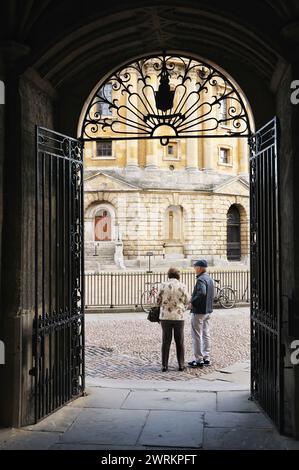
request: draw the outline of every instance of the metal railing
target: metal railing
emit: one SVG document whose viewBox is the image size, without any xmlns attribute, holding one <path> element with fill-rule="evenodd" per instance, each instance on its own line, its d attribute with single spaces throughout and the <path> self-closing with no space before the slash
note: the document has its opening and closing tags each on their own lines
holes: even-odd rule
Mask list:
<svg viewBox="0 0 299 470">
<path fill-rule="evenodd" d="M 151 273 L 143 272 L 111 272 L 89 273 L 85 274 L 85 308 L 98 307 L 98 308 L 105 307 L 111 308 L 118 307 L 136 307 L 140 306 L 141 294 L 148 288 L 147 283 L 162 282 L 167 280 L 167 272 L 155 272 Z M 236 302 L 249 302 L 250 294 L 250 275 L 249 271 L 214 271 L 210 269 L 209 274 L 215 279 L 221 280 L 219 286 L 230 285 L 236 292 Z M 181 272 L 181 281 L 185 283 L 191 295 L 195 282 L 195 276 L 192 270 L 187 272 Z"/>
</svg>

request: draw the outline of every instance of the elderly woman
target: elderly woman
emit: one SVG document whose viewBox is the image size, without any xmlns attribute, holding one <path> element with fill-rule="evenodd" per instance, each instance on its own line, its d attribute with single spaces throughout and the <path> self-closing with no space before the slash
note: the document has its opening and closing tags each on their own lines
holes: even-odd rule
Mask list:
<svg viewBox="0 0 299 470">
<path fill-rule="evenodd" d="M 174 268 L 170 268 L 168 272 L 168 278 L 167 282 L 163 283 L 158 293 L 157 301 L 160 308 L 160 321 L 162 328 L 162 372 L 166 372 L 168 369 L 169 354 L 173 333 L 176 345 L 177 357 L 180 372 L 185 369 L 184 364 L 184 327 L 185 313 L 190 299 L 185 285 L 180 282 L 180 271 Z"/>
</svg>

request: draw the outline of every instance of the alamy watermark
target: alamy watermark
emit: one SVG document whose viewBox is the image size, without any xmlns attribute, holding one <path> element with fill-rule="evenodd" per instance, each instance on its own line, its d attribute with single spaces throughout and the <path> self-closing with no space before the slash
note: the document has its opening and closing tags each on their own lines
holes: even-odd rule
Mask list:
<svg viewBox="0 0 299 470">
<path fill-rule="evenodd" d="M 290 86 L 291 90 L 293 90 L 290 97 L 291 103 L 295 105 L 299 104 L 299 80 L 293 80 Z"/>
<path fill-rule="evenodd" d="M 0 365 L 4 365 L 5 363 L 5 346 L 4 342 L 0 340 Z"/>
<path fill-rule="evenodd" d="M 0 80 L 0 105 L 4 105 L 5 103 L 5 87 L 4 82 Z"/>
<path fill-rule="evenodd" d="M 293 365 L 298 365 L 299 363 L 299 340 L 297 339 L 298 340 L 293 340 L 290 346 L 291 350 L 293 350 L 292 354 L 291 352 L 290 360 Z"/>
</svg>

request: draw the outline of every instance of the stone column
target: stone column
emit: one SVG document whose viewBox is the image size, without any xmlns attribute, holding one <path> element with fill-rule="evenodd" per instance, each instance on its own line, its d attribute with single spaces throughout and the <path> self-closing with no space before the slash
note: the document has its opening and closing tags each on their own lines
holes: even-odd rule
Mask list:
<svg viewBox="0 0 299 470">
<path fill-rule="evenodd" d="M 214 166 L 215 166 L 215 161 L 217 160 L 216 149 L 214 139 L 209 138 L 205 138 L 203 142 L 204 155 L 203 160 L 203 166 L 205 170 L 213 170 Z"/>
<path fill-rule="evenodd" d="M 157 169 L 159 165 L 158 164 L 158 147 L 159 139 L 150 139 L 146 141 L 145 151 L 146 155 L 146 160 L 145 169 Z M 148 71 L 148 72 L 151 77 L 151 84 L 156 91 L 158 87 L 158 82 L 156 72 L 151 66 Z M 147 97 L 150 102 L 153 102 L 154 98 L 152 90 L 150 88 L 146 90 Z M 153 103 L 153 109 L 155 109 L 155 104 Z"/>
<path fill-rule="evenodd" d="M 126 168 L 129 169 L 133 169 L 133 170 L 138 168 L 138 140 L 126 140 Z M 131 77 L 130 83 L 132 86 L 132 90 L 136 91 L 138 86 L 137 77 L 137 72 L 133 70 L 129 70 Z M 132 106 L 132 104 L 137 107 L 138 102 L 135 96 L 130 99 L 131 103 L 128 102 L 128 96 L 127 94 L 126 103 L 127 105 Z M 135 122 L 138 120 L 135 114 L 127 110 L 127 118 Z M 131 132 L 136 129 L 132 128 L 128 122 L 126 126 L 128 134 Z"/>
<path fill-rule="evenodd" d="M 214 138 L 204 138 L 203 141 L 203 168 L 206 170 L 212 170 L 214 169 L 216 165 L 217 159 L 215 140 Z M 208 103 L 212 99 L 211 96 L 211 91 L 209 87 L 207 95 L 206 93 L 205 95 L 205 99 Z M 209 128 L 210 124 L 211 123 L 207 122 L 202 125 L 203 129 L 208 128 Z M 203 134 L 207 133 L 211 134 L 211 131 L 204 131 Z M 215 110 L 211 112 L 216 112 L 216 110 Z"/>
<path fill-rule="evenodd" d="M 249 151 L 248 140 L 247 138 L 243 138 L 239 140 L 238 150 L 239 156 L 238 154 L 239 159 L 238 160 L 239 166 L 238 170 L 240 174 L 248 174 L 249 168 Z"/>
<path fill-rule="evenodd" d="M 158 167 L 158 143 L 159 141 L 155 139 L 150 139 L 146 141 L 146 164 L 145 168 L 148 169 L 157 169 Z"/>
<path fill-rule="evenodd" d="M 191 171 L 198 171 L 198 139 L 194 138 L 186 139 L 186 170 Z M 196 90 L 196 82 L 193 76 L 192 81 L 188 82 L 187 89 L 188 94 Z M 192 105 L 196 103 L 197 99 L 197 95 L 191 95 L 188 100 L 188 106 L 192 108 Z M 196 118 L 196 114 L 192 114 L 192 118 Z M 188 112 L 188 109 L 185 111 Z"/>
<path fill-rule="evenodd" d="M 198 169 L 198 139 L 194 138 L 189 138 L 191 139 L 186 139 L 186 170 L 189 171 L 197 171 Z"/>
</svg>

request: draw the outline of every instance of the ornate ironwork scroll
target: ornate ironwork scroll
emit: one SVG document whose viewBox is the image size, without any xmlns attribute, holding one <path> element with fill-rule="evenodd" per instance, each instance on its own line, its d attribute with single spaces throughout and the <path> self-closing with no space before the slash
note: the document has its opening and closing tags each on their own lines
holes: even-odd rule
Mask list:
<svg viewBox="0 0 299 470">
<path fill-rule="evenodd" d="M 249 117 L 245 101 L 236 87 L 225 75 L 210 64 L 183 57 L 163 54 L 159 56 L 140 59 L 113 73 L 95 92 L 87 107 L 82 124 L 81 138 L 87 141 L 92 140 L 115 139 L 140 139 L 159 138 L 162 144 L 166 145 L 171 137 L 181 138 L 220 137 L 247 137 L 251 134 Z"/>
<path fill-rule="evenodd" d="M 283 359 L 281 348 L 281 315 L 280 272 L 279 253 L 280 249 L 279 234 L 279 211 L 277 139 L 277 119 L 275 118 L 266 125 L 250 138 L 250 144 L 251 153 L 250 160 L 250 185 L 251 189 L 250 212 L 251 265 L 251 382 L 252 396 L 262 407 L 273 420 L 281 431 L 283 430 L 283 396 L 282 381 Z"/>
<path fill-rule="evenodd" d="M 34 376 L 35 420 L 37 421 L 55 410 L 73 398 L 79 396 L 84 391 L 84 324 L 83 305 L 84 293 L 83 270 L 83 176 L 82 143 L 77 140 L 37 126 L 36 181 L 36 250 L 35 254 L 36 272 L 36 308 L 33 329 L 33 342 L 34 366 L 30 373 Z"/>
</svg>

